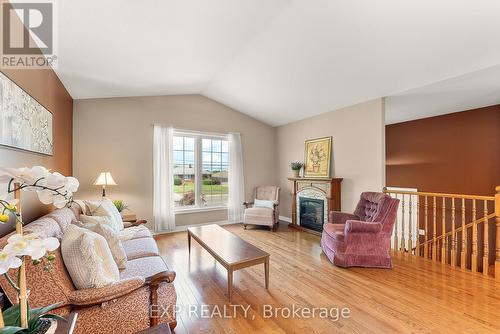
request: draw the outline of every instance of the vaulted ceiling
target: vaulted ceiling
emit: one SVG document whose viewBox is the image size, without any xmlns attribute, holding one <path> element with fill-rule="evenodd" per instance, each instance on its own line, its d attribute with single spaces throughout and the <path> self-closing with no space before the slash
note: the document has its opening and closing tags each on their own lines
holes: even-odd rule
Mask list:
<svg viewBox="0 0 500 334">
<path fill-rule="evenodd" d="M 272 125 L 280 125 L 375 98 L 392 95 L 494 66 L 500 64 L 500 1 L 492 0 L 180 0 L 121 1 L 116 0 L 58 1 L 59 66 L 56 71 L 74 99 L 125 96 L 170 95 L 199 93 Z"/>
</svg>

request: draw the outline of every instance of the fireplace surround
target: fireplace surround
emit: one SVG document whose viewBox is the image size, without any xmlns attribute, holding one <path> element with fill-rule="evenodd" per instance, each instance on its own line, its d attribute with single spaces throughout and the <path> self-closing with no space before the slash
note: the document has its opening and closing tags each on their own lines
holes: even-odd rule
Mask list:
<svg viewBox="0 0 500 334">
<path fill-rule="evenodd" d="M 293 183 L 292 200 L 292 220 L 291 227 L 299 229 L 316 234 L 320 234 L 322 230 L 322 223 L 328 222 L 328 213 L 331 211 L 341 211 L 341 186 L 342 178 L 310 178 L 300 177 L 298 178 L 287 178 Z M 305 227 L 301 218 L 301 198 L 305 198 L 316 201 L 310 201 L 309 206 L 314 206 L 319 209 L 319 201 L 323 201 L 323 220 L 321 224 L 321 229 L 316 226 L 310 227 L 312 218 L 308 215 L 305 217 L 306 221 Z M 320 217 L 316 217 L 313 225 L 319 225 L 321 221 Z"/>
</svg>

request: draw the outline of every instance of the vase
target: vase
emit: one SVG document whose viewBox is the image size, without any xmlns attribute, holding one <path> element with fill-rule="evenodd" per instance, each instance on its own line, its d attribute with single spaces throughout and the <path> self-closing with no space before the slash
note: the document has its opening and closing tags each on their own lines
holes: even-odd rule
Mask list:
<svg viewBox="0 0 500 334">
<path fill-rule="evenodd" d="M 292 170 L 293 176 L 294 178 L 298 178 L 300 173 L 300 170 Z"/>
<path fill-rule="evenodd" d="M 313 167 L 313 171 L 314 173 L 318 173 L 320 169 L 320 164 L 313 164 L 312 167 Z"/>
</svg>

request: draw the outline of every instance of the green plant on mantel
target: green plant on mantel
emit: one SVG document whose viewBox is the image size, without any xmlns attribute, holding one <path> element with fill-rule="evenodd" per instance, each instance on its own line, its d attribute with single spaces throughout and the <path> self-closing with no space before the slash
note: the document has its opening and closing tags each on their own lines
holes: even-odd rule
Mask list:
<svg viewBox="0 0 500 334">
<path fill-rule="evenodd" d="M 304 163 L 302 162 L 291 162 L 290 165 L 292 170 L 295 171 L 300 171 L 304 165 Z"/>
</svg>

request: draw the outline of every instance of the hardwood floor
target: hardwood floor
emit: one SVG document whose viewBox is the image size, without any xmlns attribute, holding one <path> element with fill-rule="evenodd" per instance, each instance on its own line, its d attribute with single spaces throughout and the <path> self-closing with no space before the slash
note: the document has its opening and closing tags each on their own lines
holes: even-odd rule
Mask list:
<svg viewBox="0 0 500 334">
<path fill-rule="evenodd" d="M 253 267 L 234 272 L 233 307 L 227 302 L 226 281 L 227 274 L 224 268 L 207 252 L 196 243 L 192 243 L 191 256 L 187 252 L 187 231 L 158 236 L 157 240 L 160 251 L 170 268 L 177 272 L 175 283 L 180 311 L 177 316 L 178 325 L 174 333 L 401 333 L 500 333 L 500 285 L 491 278 L 458 270 L 422 259 L 401 255 L 395 257 L 393 270 L 357 268 L 344 269 L 333 266 L 321 251 L 318 236 L 294 230 L 281 223 L 277 232 L 255 227 L 244 230 L 241 224 L 223 226 L 228 230 L 270 254 L 270 290 L 265 290 L 263 266 Z M 318 309 L 314 318 L 286 318 L 282 316 L 265 318 L 264 304 L 279 308 L 318 307 L 350 309 L 350 317 L 320 318 Z M 207 317 L 215 311 L 215 317 Z M 249 308 L 247 315 L 243 308 Z"/>
</svg>

